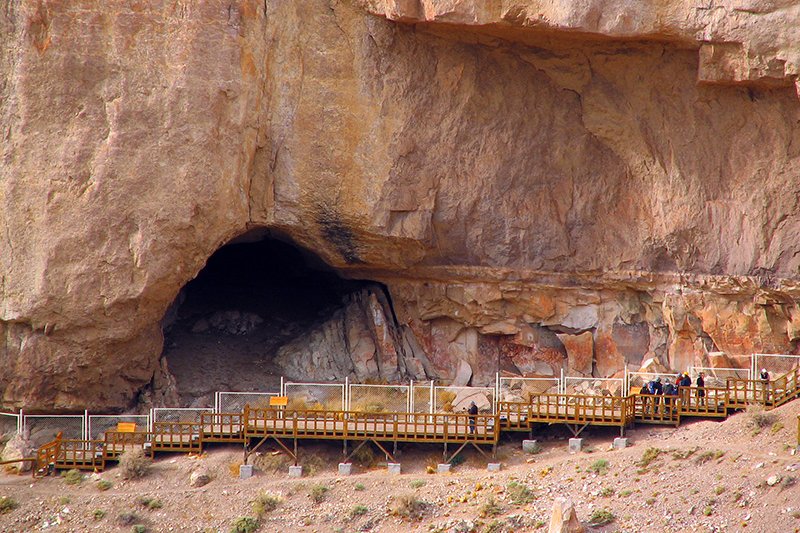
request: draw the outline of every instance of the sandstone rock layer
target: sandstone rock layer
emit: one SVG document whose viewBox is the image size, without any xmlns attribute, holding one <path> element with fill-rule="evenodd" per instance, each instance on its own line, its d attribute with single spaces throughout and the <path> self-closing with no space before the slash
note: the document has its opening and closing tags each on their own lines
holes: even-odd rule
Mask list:
<svg viewBox="0 0 800 533">
<path fill-rule="evenodd" d="M 382 282 L 388 289 L 392 338 L 376 330 L 353 339 L 387 340 L 370 353 L 426 356 L 436 377 L 453 378 L 459 359 L 470 363 L 473 383 L 490 382 L 496 370 L 547 376 L 566 370 L 608 376 L 655 356 L 674 369 L 709 361 L 707 353 L 796 352 L 800 329 L 798 273 L 800 266 L 800 103 L 796 94 L 799 8 L 793 1 L 693 4 L 675 0 L 644 9 L 625 2 L 450 2 L 445 0 L 128 2 L 24 0 L 0 7 L 0 325 L 0 379 L 3 404 L 56 408 L 128 406 L 143 388 L 165 381 L 160 321 L 180 290 L 222 244 L 254 227 L 267 228 L 315 253 L 346 276 Z"/>
</svg>

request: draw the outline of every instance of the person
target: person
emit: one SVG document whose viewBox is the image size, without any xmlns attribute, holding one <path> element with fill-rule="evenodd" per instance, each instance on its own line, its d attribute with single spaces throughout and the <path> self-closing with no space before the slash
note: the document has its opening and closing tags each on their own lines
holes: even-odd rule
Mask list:
<svg viewBox="0 0 800 533">
<path fill-rule="evenodd" d="M 667 379 L 663 388 L 664 401 L 665 411 L 669 412 L 671 404 L 673 406 L 672 398 L 677 397 L 678 391 L 677 387 L 672 384 L 669 379 Z"/>
<path fill-rule="evenodd" d="M 704 405 L 705 389 L 704 391 L 705 384 L 704 377 L 705 377 L 704 373 L 700 372 L 697 377 L 696 381 L 698 401 L 699 405 Z"/>
<path fill-rule="evenodd" d="M 687 401 L 687 404 L 690 403 L 691 385 L 691 379 L 687 371 L 676 378 L 675 391 L 675 395 L 681 396 L 683 398 Z"/>
<path fill-rule="evenodd" d="M 665 384 L 663 388 L 663 393 L 665 396 L 668 395 L 672 395 L 675 393 L 676 387 L 671 383 L 669 379 L 666 379 Z"/>
<path fill-rule="evenodd" d="M 662 395 L 663 393 L 663 388 L 660 377 L 657 377 L 654 383 L 653 392 L 653 394 L 658 395 Z"/>
<path fill-rule="evenodd" d="M 764 368 L 761 369 L 760 377 L 762 384 L 763 402 L 767 404 L 769 394 L 770 382 L 770 375 L 768 371 Z"/>
<path fill-rule="evenodd" d="M 642 386 L 639 392 L 640 398 L 641 396 L 642 412 L 644 415 L 648 410 L 648 396 L 646 396 L 650 394 L 649 382 L 645 382 Z"/>
<path fill-rule="evenodd" d="M 478 408 L 474 401 L 472 401 L 468 409 L 469 419 L 469 433 L 474 434 L 476 430 L 476 420 L 478 412 Z"/>
<path fill-rule="evenodd" d="M 661 395 L 663 392 L 663 387 L 661 383 L 661 378 L 657 377 L 655 380 L 651 380 L 648 384 L 648 391 L 650 395 Z M 652 409 L 654 411 L 659 411 L 659 403 L 660 403 L 658 398 L 653 398 L 652 401 L 653 402 Z"/>
</svg>

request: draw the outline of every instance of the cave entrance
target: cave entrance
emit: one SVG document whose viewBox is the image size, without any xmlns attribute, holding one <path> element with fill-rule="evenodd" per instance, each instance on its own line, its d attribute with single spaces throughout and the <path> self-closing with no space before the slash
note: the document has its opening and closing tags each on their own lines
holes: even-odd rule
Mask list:
<svg viewBox="0 0 800 533">
<path fill-rule="evenodd" d="M 287 237 L 273 231 L 257 229 L 240 236 L 223 246 L 209 258 L 205 267 L 182 290 L 166 315 L 163 323 L 165 339 L 163 355 L 174 378 L 182 405 L 212 405 L 214 391 L 278 391 L 280 374 L 273 364 L 273 358 L 280 347 L 341 308 L 346 297 L 371 283 L 345 279 L 313 253 L 296 245 Z"/>
</svg>

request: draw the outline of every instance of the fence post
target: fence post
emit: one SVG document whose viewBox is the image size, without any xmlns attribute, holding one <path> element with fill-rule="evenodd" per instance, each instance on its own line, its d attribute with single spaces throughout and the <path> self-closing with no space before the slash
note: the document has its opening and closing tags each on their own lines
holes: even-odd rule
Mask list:
<svg viewBox="0 0 800 533">
<path fill-rule="evenodd" d="M 88 441 L 91 437 L 90 436 L 89 415 L 87 409 L 85 409 L 84 412 L 83 435 L 83 439 Z"/>
<path fill-rule="evenodd" d="M 563 368 L 561 368 L 560 371 L 560 376 L 559 387 L 561 390 L 561 394 L 566 394 L 566 386 L 564 372 Z"/>
<path fill-rule="evenodd" d="M 624 367 L 623 384 L 623 396 L 628 396 L 629 394 L 629 386 L 628 377 L 627 362 Z"/>
<path fill-rule="evenodd" d="M 285 388 L 285 385 L 284 378 L 282 375 L 280 378 L 280 386 L 279 395 L 282 396 L 286 396 L 284 388 Z"/>
<path fill-rule="evenodd" d="M 349 376 L 345 376 L 345 382 L 344 387 L 342 393 L 342 405 L 344 411 L 349 411 L 350 395 L 350 391 Z"/>
<path fill-rule="evenodd" d="M 435 399 L 434 382 L 432 379 L 430 382 L 430 390 L 429 409 L 429 413 L 433 415 L 435 407 L 434 401 L 435 403 Z"/>
<path fill-rule="evenodd" d="M 24 415 L 23 410 L 24 409 L 20 408 L 18 414 L 17 427 L 17 431 L 18 435 L 23 436 L 24 426 Z"/>
<path fill-rule="evenodd" d="M 496 372 L 495 387 L 495 392 L 493 404 L 493 414 L 497 414 L 498 404 L 500 397 L 500 379 L 499 372 Z"/>
<path fill-rule="evenodd" d="M 413 385 L 413 379 L 410 379 L 409 386 L 409 393 L 407 401 L 407 406 L 409 414 L 414 412 L 414 408 Z"/>
</svg>

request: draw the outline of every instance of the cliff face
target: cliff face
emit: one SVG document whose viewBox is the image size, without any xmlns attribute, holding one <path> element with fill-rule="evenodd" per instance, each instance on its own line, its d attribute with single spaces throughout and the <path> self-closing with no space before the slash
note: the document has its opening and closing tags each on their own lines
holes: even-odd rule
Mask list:
<svg viewBox="0 0 800 533">
<path fill-rule="evenodd" d="M 182 287 L 221 244 L 255 226 L 280 231 L 346 275 L 385 283 L 402 337 L 397 349 L 427 354 L 438 375 L 449 378 L 458 359 L 469 361 L 481 381 L 500 367 L 545 375 L 563 368 L 610 375 L 652 356 L 675 368 L 710 362 L 707 353 L 794 352 L 800 333 L 800 205 L 800 101 L 795 87 L 800 46 L 800 3 L 746 2 L 697 8 L 681 1 L 662 2 L 648 12 L 623 2 L 332 1 L 78 2 L 29 0 L 11 3 L 0 11 L 0 115 L 2 122 L 0 269 L 0 378 L 4 403 L 64 407 L 127 406 L 142 386 L 163 381 L 161 318 Z"/>
</svg>

